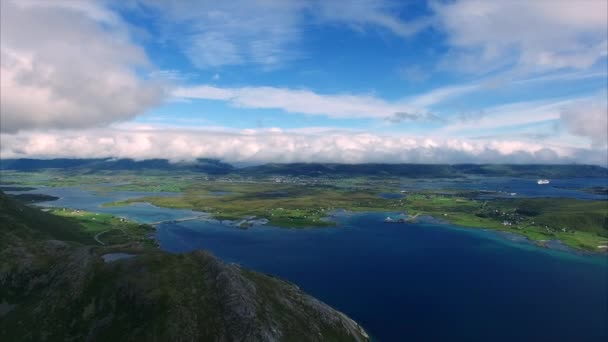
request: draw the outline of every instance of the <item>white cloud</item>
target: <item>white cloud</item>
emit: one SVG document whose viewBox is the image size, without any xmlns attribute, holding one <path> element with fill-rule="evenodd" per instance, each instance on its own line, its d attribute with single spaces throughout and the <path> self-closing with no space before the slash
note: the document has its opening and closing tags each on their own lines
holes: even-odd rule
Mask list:
<svg viewBox="0 0 608 342">
<path fill-rule="evenodd" d="M 361 0 L 345 2 L 338 0 L 321 0 L 316 2 L 316 6 L 312 8 L 320 20 L 331 23 L 333 22 L 347 25 L 358 31 L 363 31 L 367 28 L 382 28 L 402 37 L 408 37 L 426 28 L 430 25 L 430 18 L 424 17 L 407 22 L 401 19 L 397 14 L 403 4 L 395 1 L 375 0 Z"/>
<path fill-rule="evenodd" d="M 562 124 L 572 134 L 589 138 L 597 142 L 608 139 L 606 117 L 608 116 L 604 91 L 596 95 L 566 99 L 530 101 L 507 104 L 484 108 L 482 112 L 475 112 L 462 116 L 460 120 L 456 120 L 441 128 L 438 132 L 442 134 L 465 136 L 483 136 L 491 132 L 497 133 L 497 130 L 514 129 L 521 131 L 523 126 L 546 123 Z M 576 142 L 571 140 L 570 144 Z"/>
<path fill-rule="evenodd" d="M 267 68 L 275 68 L 287 60 L 303 56 L 297 47 L 302 34 L 301 30 L 305 25 L 318 24 L 339 24 L 360 31 L 370 28 L 379 28 L 404 37 L 409 36 L 428 26 L 429 22 L 425 19 L 405 23 L 393 11 L 399 4 L 391 1 L 381 0 L 360 0 L 356 1 L 324 0 L 291 1 L 275 0 L 197 1 L 193 0 L 175 1 L 137 0 L 138 4 L 148 9 L 153 9 L 161 22 L 162 39 L 173 41 L 183 50 L 194 66 L 202 69 L 244 64 L 254 64 Z"/>
<path fill-rule="evenodd" d="M 496 106 L 484 109 L 483 113 L 475 112 L 470 115 L 463 116 L 461 120 L 455 121 L 441 129 L 446 133 L 456 133 L 461 134 L 469 132 L 476 134 L 486 134 L 490 130 L 539 123 L 559 119 L 560 113 L 560 108 L 572 102 L 570 101 L 551 102 L 539 101 L 532 101 Z"/>
<path fill-rule="evenodd" d="M 308 3 L 297 1 L 251 1 L 247 0 L 225 1 L 172 1 L 138 0 L 138 5 L 155 12 L 152 18 L 158 20 L 163 40 L 174 42 L 185 54 L 196 67 L 202 69 L 249 63 L 257 64 L 266 67 L 274 67 L 292 56 L 290 46 L 299 38 L 299 22 L 302 10 Z"/>
<path fill-rule="evenodd" d="M 485 72 L 511 66 L 522 72 L 534 72 L 553 69 L 568 68 L 584 69 L 589 67 L 608 53 L 608 38 L 606 34 L 608 27 L 608 3 L 604 0 L 583 0 L 577 1 L 563 0 L 505 1 L 459 0 L 457 1 L 431 4 L 436 16 L 436 26 L 446 33 L 449 45 L 452 49 L 444 61 L 444 67 L 469 72 Z"/>
<path fill-rule="evenodd" d="M 591 143 L 592 147 L 606 147 L 608 144 L 608 106 L 604 97 L 604 101 L 580 103 L 564 108 L 560 114 L 560 121 L 567 131 L 574 135 L 588 138 Z"/>
<path fill-rule="evenodd" d="M 230 162 L 333 162 L 356 163 L 368 162 L 415 163 L 462 163 L 467 162 L 544 163 L 575 162 L 605 164 L 605 149 L 595 153 L 584 150 L 572 149 L 522 141 L 493 139 L 487 140 L 470 140 L 434 137 L 402 136 L 387 136 L 364 133 L 321 130 L 315 131 L 286 131 L 278 129 L 231 131 L 188 130 L 163 127 L 162 125 L 126 129 L 94 129 L 70 131 L 23 132 L 16 134 L 2 134 L 1 154 L 3 158 L 34 157 L 52 158 L 57 157 L 108 157 L 141 159 L 156 158 L 166 158 L 173 161 L 188 160 L 202 157 L 217 158 Z"/>
<path fill-rule="evenodd" d="M 94 126 L 132 118 L 150 106 L 157 104 L 162 98 L 161 88 L 144 82 L 138 77 L 136 69 L 149 68 L 149 63 L 143 50 L 129 41 L 126 28 L 115 15 L 92 2 L 78 1 L 58 1 L 54 2 L 1 0 L 0 50 L 1 55 L 0 76 L 1 85 L 0 104 L 0 123 L 2 132 L 14 132 L 22 129 L 39 128 L 62 128 Z"/>
<path fill-rule="evenodd" d="M 284 88 L 266 87 L 220 88 L 207 85 L 176 89 L 173 94 L 177 97 L 203 99 L 228 101 L 234 106 L 246 108 L 280 109 L 287 112 L 314 115 L 323 115 L 335 118 L 382 118 L 390 116 L 402 109 L 398 104 L 389 103 L 381 99 L 367 95 L 353 95 L 347 94 L 329 95 L 319 94 L 309 90 L 300 90 Z"/>
<path fill-rule="evenodd" d="M 485 72 L 515 65 L 521 71 L 539 71 L 566 68 L 585 69 L 607 54 L 608 42 L 606 35 L 608 6 L 605 0 L 579 0 L 495 1 L 473 0 L 459 0 L 447 2 L 431 2 L 431 15 L 405 21 L 400 15 L 409 9 L 402 2 L 383 0 L 359 0 L 355 1 L 325 0 L 291 1 L 269 0 L 203 1 L 177 1 L 137 0 L 141 6 L 154 9 L 161 22 L 162 39 L 174 41 L 198 68 L 212 68 L 241 64 L 256 64 L 268 68 L 279 67 L 284 61 L 306 55 L 297 48 L 303 31 L 311 25 L 341 25 L 359 32 L 384 31 L 406 38 L 432 26 L 446 35 L 448 47 L 452 48 L 445 57 L 443 67 L 472 72 Z"/>
<path fill-rule="evenodd" d="M 209 85 L 204 85 L 189 87 L 181 87 L 174 90 L 173 94 L 176 98 L 218 100 L 226 101 L 237 107 L 264 109 L 279 109 L 286 112 L 313 115 L 321 115 L 333 118 L 369 118 L 390 119 L 394 118 L 396 113 L 409 113 L 410 119 L 422 120 L 434 117 L 430 112 L 428 108 L 445 100 L 472 92 L 480 88 L 482 84 L 471 84 L 460 86 L 449 86 L 435 89 L 428 92 L 396 101 L 387 101 L 372 95 L 362 94 L 320 94 L 310 90 L 270 87 L 263 87 L 222 88 Z"/>
</svg>

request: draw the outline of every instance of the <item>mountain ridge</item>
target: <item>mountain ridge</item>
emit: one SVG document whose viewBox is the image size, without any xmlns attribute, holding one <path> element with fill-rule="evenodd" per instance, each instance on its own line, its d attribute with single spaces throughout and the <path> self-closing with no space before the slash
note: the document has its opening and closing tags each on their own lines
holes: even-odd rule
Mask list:
<svg viewBox="0 0 608 342">
<path fill-rule="evenodd" d="M 454 178 L 470 176 L 501 176 L 555 178 L 594 177 L 608 177 L 608 168 L 596 165 L 572 164 L 448 164 L 369 163 L 355 164 L 331 163 L 272 163 L 238 168 L 228 163 L 212 159 L 200 159 L 190 162 L 182 162 L 172 163 L 165 159 L 151 159 L 143 160 L 102 158 L 98 159 L 77 159 L 61 158 L 59 159 L 0 159 L 0 170 L 29 171 L 37 171 L 47 169 L 58 169 L 84 172 L 129 170 L 134 171 L 151 170 L 200 172 L 211 175 L 219 175 L 236 174 L 246 176 L 263 176 L 280 175 L 313 177 L 345 175 L 385 176 L 420 178 Z"/>
</svg>

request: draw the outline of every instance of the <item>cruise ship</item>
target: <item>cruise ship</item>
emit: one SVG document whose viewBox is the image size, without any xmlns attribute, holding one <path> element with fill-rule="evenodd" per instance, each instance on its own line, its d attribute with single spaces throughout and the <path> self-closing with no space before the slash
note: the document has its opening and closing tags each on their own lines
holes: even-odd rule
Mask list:
<svg viewBox="0 0 608 342">
<path fill-rule="evenodd" d="M 537 182 L 537 184 L 541 185 L 548 184 L 551 182 L 547 179 L 539 179 Z"/>
</svg>

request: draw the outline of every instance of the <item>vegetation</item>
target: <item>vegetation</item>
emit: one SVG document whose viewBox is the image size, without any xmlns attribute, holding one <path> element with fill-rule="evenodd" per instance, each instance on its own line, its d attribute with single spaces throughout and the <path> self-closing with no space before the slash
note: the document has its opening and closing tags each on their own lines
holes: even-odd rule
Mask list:
<svg viewBox="0 0 608 342">
<path fill-rule="evenodd" d="M 543 242 L 549 240 L 559 240 L 573 248 L 594 251 L 605 251 L 608 244 L 608 201 L 588 201 L 560 198 L 548 199 L 544 198 L 530 199 L 506 199 L 486 201 L 479 201 L 463 197 L 429 194 L 415 194 L 408 197 L 404 203 L 411 213 L 430 215 L 463 226 L 477 228 L 495 229 L 523 235 L 534 241 Z"/>
<path fill-rule="evenodd" d="M 66 171 L 48 169 L 29 172 L 2 171 L 2 182 L 24 185 L 65 186 L 83 186 L 98 192 L 117 191 L 175 192 L 182 194 L 174 196 L 148 196 L 105 205 L 115 206 L 138 202 L 147 202 L 167 208 L 184 208 L 206 212 L 220 220 L 266 219 L 273 226 L 295 228 L 332 226 L 336 223 L 326 219 L 329 213 L 337 208 L 355 211 L 381 211 L 386 212 L 405 211 L 413 216 L 417 214 L 430 215 L 463 226 L 502 230 L 519 234 L 540 242 L 557 239 L 574 248 L 597 251 L 606 251 L 606 221 L 608 201 L 582 201 L 570 199 L 496 199 L 485 201 L 477 199 L 489 192 L 442 189 L 432 190 L 415 190 L 403 198 L 381 198 L 378 194 L 395 192 L 407 178 L 395 177 L 396 174 L 409 176 L 413 171 L 419 176 L 431 177 L 476 174 L 508 176 L 600 176 L 605 174 L 606 168 L 580 165 L 541 166 L 537 165 L 390 165 L 371 164 L 357 165 L 333 164 L 269 164 L 231 171 L 231 174 L 204 174 L 187 169 L 178 173 L 156 169 L 84 171 L 71 168 Z M 581 190 L 601 194 L 606 190 L 602 187 Z M 120 234 L 117 230 L 103 238 Z M 130 165 L 128 161 L 112 165 Z M 306 174 L 303 176 L 290 176 L 285 174 Z"/>
<path fill-rule="evenodd" d="M 163 159 L 154 159 L 137 161 L 129 159 L 53 159 L 49 160 L 29 159 L 2 159 L 0 163 L 0 169 L 4 170 L 25 171 L 38 171 L 46 169 L 59 169 L 65 171 L 92 172 L 127 170 L 132 171 L 155 170 L 204 173 L 211 175 L 239 174 L 244 176 L 277 175 L 308 176 L 312 177 L 325 176 L 367 176 L 423 178 L 451 178 L 472 175 L 518 177 L 559 178 L 572 177 L 608 177 L 608 169 L 597 166 L 572 164 L 568 165 L 531 165 L 487 164 L 483 165 L 469 164 L 448 165 L 444 164 L 355 164 L 313 163 L 269 164 L 238 169 L 231 165 L 217 160 L 207 159 L 201 159 L 191 162 L 172 163 Z"/>
<path fill-rule="evenodd" d="M 0 191 L 25 191 L 34 190 L 36 189 L 31 187 L 15 186 L 0 186 Z"/>
<path fill-rule="evenodd" d="M 54 209 L 49 212 L 52 214 L 63 217 L 68 221 L 76 222 L 82 226 L 82 230 L 95 238 L 96 242 L 102 245 L 116 245 L 121 244 L 136 243 L 142 246 L 153 247 L 157 246 L 156 242 L 153 236 L 155 230 L 151 226 L 134 222 L 108 214 L 100 213 L 95 213 L 84 211 L 65 208 Z"/>
<path fill-rule="evenodd" d="M 165 159 L 153 159 L 136 161 L 131 159 L 113 159 L 109 158 L 93 159 L 53 159 L 47 160 L 22 158 L 24 159 L 6 159 L 0 160 L 0 169 L 4 170 L 27 171 L 29 172 L 50 169 L 56 169 L 66 171 L 78 171 L 85 172 L 96 171 L 139 170 L 173 170 L 202 172 L 210 174 L 225 174 L 233 171 L 233 166 L 216 160 L 208 159 L 197 159 L 196 161 L 187 163 L 171 163 Z"/>
<path fill-rule="evenodd" d="M 353 321 L 319 301 L 303 293 L 290 283 L 224 263 L 202 251 L 177 255 L 165 253 L 136 239 L 129 239 L 118 245 L 100 245 L 92 234 L 119 226 L 137 231 L 141 225 L 119 221 L 112 217 L 74 211 L 60 210 L 53 215 L 17 202 L 0 193 L 0 341 L 109 340 L 202 340 L 217 341 L 221 340 L 348 341 L 363 341 L 367 339 L 365 332 Z M 118 252 L 127 253 L 132 257 L 115 261 L 104 261 L 103 257 Z"/>
<path fill-rule="evenodd" d="M 53 201 L 58 199 L 58 197 L 42 194 L 31 194 L 27 193 L 29 194 L 22 194 L 10 195 L 10 196 L 23 202 L 35 203 L 38 202 Z"/>
<path fill-rule="evenodd" d="M 465 192 L 444 190 L 408 193 L 405 198 L 382 198 L 375 192 L 358 187 L 318 186 L 303 186 L 295 184 L 280 184 L 264 182 L 238 183 L 206 182 L 190 186 L 182 196 L 168 197 L 145 197 L 107 204 L 109 206 L 118 206 L 136 202 L 148 202 L 158 206 L 172 208 L 184 208 L 211 213 L 216 219 L 238 220 L 254 216 L 269 220 L 270 225 L 292 228 L 333 226 L 335 222 L 325 219 L 334 209 L 342 209 L 353 211 L 382 211 L 387 212 L 406 211 L 412 216 L 429 215 L 459 225 L 476 228 L 493 229 L 520 234 L 540 243 L 550 240 L 559 240 L 573 248 L 594 251 L 604 251 L 608 242 L 608 201 L 588 201 L 559 198 L 477 200 L 478 191 Z M 217 196 L 212 193 L 219 190 L 226 191 L 227 195 Z M 379 184 L 378 189 L 384 192 L 388 186 Z"/>
<path fill-rule="evenodd" d="M 259 182 L 251 183 L 234 183 L 208 182 L 201 184 L 197 184 L 186 190 L 183 196 L 167 197 L 147 197 L 106 204 L 110 206 L 123 205 L 136 202 L 148 202 L 158 206 L 173 208 L 184 208 L 211 213 L 216 219 L 238 220 L 252 216 L 267 219 L 271 225 L 295 228 L 316 226 L 316 227 L 336 225 L 332 221 L 322 220 L 334 209 L 347 209 L 353 211 L 392 211 L 401 209 L 399 202 L 381 198 L 374 193 L 323 186 L 300 186 L 288 184 L 264 183 Z M 212 193 L 221 190 L 229 194 L 217 196 Z"/>
</svg>

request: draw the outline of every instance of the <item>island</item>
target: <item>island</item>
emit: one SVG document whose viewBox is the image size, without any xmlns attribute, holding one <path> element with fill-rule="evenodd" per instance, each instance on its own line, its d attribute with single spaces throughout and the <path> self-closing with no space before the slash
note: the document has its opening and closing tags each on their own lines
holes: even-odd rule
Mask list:
<svg viewBox="0 0 608 342">
<path fill-rule="evenodd" d="M 608 202 L 581 200 L 569 198 L 534 198 L 498 197 L 491 199 L 479 198 L 480 192 L 475 190 L 468 191 L 439 189 L 435 190 L 413 190 L 402 196 L 387 198 L 386 193 L 391 191 L 391 180 L 366 180 L 364 185 L 358 184 L 356 179 L 342 179 L 332 184 L 300 184 L 296 182 L 248 181 L 239 182 L 217 181 L 192 184 L 179 196 L 149 196 L 108 203 L 104 206 L 122 206 L 140 202 L 147 202 L 161 207 L 187 209 L 209 213 L 214 219 L 239 221 L 253 217 L 266 220 L 270 226 L 289 228 L 334 227 L 336 222 L 328 218 L 333 211 L 340 209 L 355 212 L 371 211 L 393 213 L 405 213 L 409 217 L 399 220 L 403 223 L 411 222 L 418 218 L 428 216 L 465 227 L 497 230 L 522 235 L 541 245 L 548 241 L 557 240 L 572 248 L 586 251 L 605 252 L 608 244 Z M 227 195 L 210 195 L 219 189 L 227 191 Z M 393 189 L 394 194 L 404 194 Z"/>
<path fill-rule="evenodd" d="M 144 202 L 166 208 L 189 209 L 208 214 L 210 218 L 232 222 L 235 227 L 247 229 L 261 222 L 279 228 L 315 228 L 336 227 L 336 222 L 330 218 L 333 212 L 340 209 L 355 212 L 379 212 L 405 216 L 403 224 L 428 217 L 470 228 L 495 230 L 521 235 L 540 245 L 556 240 L 575 250 L 604 253 L 608 250 L 608 203 L 604 186 L 567 187 L 568 193 L 577 192 L 584 198 L 555 196 L 550 198 L 523 196 L 510 188 L 509 182 L 517 179 L 546 190 L 559 190 L 559 186 L 537 184 L 538 179 L 564 179 L 582 177 L 599 183 L 608 177 L 608 169 L 599 166 L 583 165 L 510 165 L 468 164 L 454 165 L 428 164 L 330 164 L 316 163 L 268 164 L 238 168 L 223 162 L 205 159 L 189 163 L 171 163 L 165 160 L 94 159 L 90 160 L 20 160 L 5 160 L 2 172 L 4 183 L 14 186 L 79 187 L 101 195 L 115 191 L 146 192 L 138 197 L 103 204 L 108 207 Z M 508 180 L 501 189 L 484 189 L 480 184 L 495 177 Z M 470 184 L 466 187 L 456 187 L 459 183 Z"/>
</svg>

